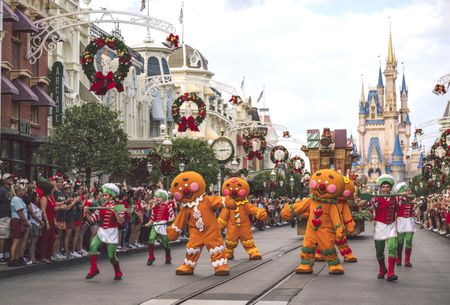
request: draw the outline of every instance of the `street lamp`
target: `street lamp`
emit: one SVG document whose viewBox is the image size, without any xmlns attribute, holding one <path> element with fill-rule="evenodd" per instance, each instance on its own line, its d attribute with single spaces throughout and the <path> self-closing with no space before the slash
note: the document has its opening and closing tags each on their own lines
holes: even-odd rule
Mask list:
<svg viewBox="0 0 450 305">
<path fill-rule="evenodd" d="M 180 163 L 179 164 L 179 171 L 182 172 L 185 170 L 185 166 L 187 166 L 182 162 Z"/>
<path fill-rule="evenodd" d="M 147 163 L 146 167 L 149 174 L 151 174 L 153 167 L 154 166 L 150 163 Z"/>
<path fill-rule="evenodd" d="M 438 180 L 437 182 L 436 185 L 437 183 L 437 188 L 440 188 L 441 184 L 440 180 L 439 182 Z"/>
<path fill-rule="evenodd" d="M 237 171 L 239 167 L 239 163 L 236 159 L 235 157 L 234 157 L 230 164 L 232 168 L 233 171 L 236 172 L 237 172 Z"/>
<path fill-rule="evenodd" d="M 275 182 L 277 177 L 276 176 L 276 172 L 274 170 L 273 168 L 270 174 L 270 180 L 273 182 Z"/>
<path fill-rule="evenodd" d="M 214 184 L 212 182 L 209 187 L 210 193 L 212 196 L 214 188 Z"/>
<path fill-rule="evenodd" d="M 283 187 L 284 181 L 282 180 L 280 180 L 280 187 Z"/>
<path fill-rule="evenodd" d="M 168 135 L 167 134 L 163 142 L 162 143 L 163 157 L 166 158 L 170 158 L 172 155 L 172 148 L 173 144 Z"/>
</svg>

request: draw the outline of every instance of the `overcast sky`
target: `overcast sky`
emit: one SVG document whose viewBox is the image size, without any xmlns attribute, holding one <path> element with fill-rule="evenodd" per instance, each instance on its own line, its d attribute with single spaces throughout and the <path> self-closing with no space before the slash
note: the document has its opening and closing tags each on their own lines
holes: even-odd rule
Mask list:
<svg viewBox="0 0 450 305">
<path fill-rule="evenodd" d="M 393 44 L 398 63 L 397 89 L 401 84 L 403 61 L 409 93 L 409 103 L 412 130 L 422 123 L 442 116 L 450 95 L 436 96 L 431 92 L 438 78 L 450 72 L 449 60 L 450 56 L 450 17 L 450 1 L 442 0 L 272 0 L 186 0 L 184 12 L 185 42 L 199 50 L 208 60 L 210 69 L 215 75 L 215 79 L 239 88 L 245 74 L 245 93 L 255 101 L 265 85 L 265 106 L 270 108 L 271 121 L 286 126 L 291 133 L 304 140 L 306 136 L 306 129 L 329 127 L 333 129 L 347 128 L 357 138 L 358 104 L 361 93 L 361 75 L 363 75 L 366 99 L 369 86 L 376 86 L 380 62 L 383 71 L 385 67 L 389 32 L 389 16 L 391 21 Z M 182 0 L 150 0 L 150 15 L 171 22 L 181 37 L 181 26 L 178 21 Z M 92 0 L 91 8 L 105 7 L 109 9 L 139 12 L 141 0 L 126 1 Z M 134 45 L 142 40 L 146 30 L 122 26 L 126 44 Z M 161 42 L 167 35 L 153 31 L 152 36 Z M 437 132 L 438 124 L 424 129 L 429 134 Z M 263 106 L 261 102 L 255 106 Z"/>
</svg>

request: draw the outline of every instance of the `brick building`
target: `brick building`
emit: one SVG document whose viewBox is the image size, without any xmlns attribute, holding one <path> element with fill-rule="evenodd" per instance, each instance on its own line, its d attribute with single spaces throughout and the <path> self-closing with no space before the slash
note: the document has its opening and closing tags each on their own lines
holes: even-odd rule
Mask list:
<svg viewBox="0 0 450 305">
<path fill-rule="evenodd" d="M 45 5 L 39 9 L 27 8 L 22 1 L 6 1 L 3 5 L 3 32 L 1 60 L 1 103 L 0 112 L 1 116 L 0 125 L 1 129 L 0 136 L 1 145 L 0 158 L 3 162 L 2 167 L 2 172 L 9 172 L 26 178 L 36 178 L 37 172 L 46 176 L 51 170 L 48 158 L 37 154 L 38 147 L 46 141 L 48 130 L 48 118 L 50 109 L 56 105 L 48 94 L 49 80 L 48 57 L 46 51 L 34 64 L 30 64 L 26 59 L 28 41 L 32 33 L 37 33 L 37 28 L 32 24 L 32 19 L 45 17 L 42 13 L 46 11 Z"/>
</svg>

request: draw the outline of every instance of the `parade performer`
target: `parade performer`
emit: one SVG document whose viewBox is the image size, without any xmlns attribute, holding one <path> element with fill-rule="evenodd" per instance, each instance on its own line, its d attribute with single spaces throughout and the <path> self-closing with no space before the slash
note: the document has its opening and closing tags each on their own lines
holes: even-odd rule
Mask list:
<svg viewBox="0 0 450 305">
<path fill-rule="evenodd" d="M 379 264 L 379 272 L 377 276 L 379 279 L 383 279 L 387 272 L 387 281 L 394 281 L 399 279 L 394 272 L 396 260 L 397 234 L 396 213 L 398 209 L 399 196 L 389 195 L 394 185 L 394 179 L 391 175 L 385 174 L 379 176 L 376 181 L 380 188 L 380 195 L 373 196 L 368 203 L 368 208 L 373 208 L 375 214 L 373 219 L 374 221 L 374 240 L 377 260 Z M 384 254 L 386 241 L 387 241 L 388 251 L 388 269 L 386 269 L 385 262 L 385 256 Z M 359 204 L 361 205 L 366 203 L 363 199 Z"/>
<path fill-rule="evenodd" d="M 344 191 L 344 179 L 340 174 L 332 170 L 326 169 L 321 169 L 313 174 L 310 180 L 310 186 L 311 196 L 293 204 L 285 205 L 282 211 L 281 215 L 284 220 L 289 221 L 297 216 L 309 211 L 310 216 L 308 220 L 306 231 L 304 236 L 301 256 L 301 264 L 295 269 L 296 273 L 313 273 L 314 257 L 317 245 L 321 250 L 321 252 L 328 265 L 329 274 L 343 274 L 344 270 L 337 255 L 335 247 L 335 240 L 342 240 L 344 236 L 344 228 L 341 222 L 339 212 L 337 205 L 337 198 L 341 196 Z"/>
<path fill-rule="evenodd" d="M 159 236 L 166 255 L 165 261 L 166 265 L 171 263 L 171 256 L 169 242 L 166 229 L 169 222 L 173 221 L 174 217 L 174 213 L 173 206 L 168 200 L 168 193 L 164 190 L 160 189 L 155 191 L 154 198 L 155 196 L 154 205 L 152 208 L 149 221 L 145 226 L 151 226 L 151 228 L 148 239 L 148 256 L 147 265 L 152 265 L 155 260 L 154 251 L 154 244 L 158 236 Z"/>
<path fill-rule="evenodd" d="M 196 172 L 188 171 L 177 175 L 172 182 L 170 191 L 173 195 L 175 200 L 181 203 L 180 211 L 172 225 L 167 230 L 169 240 L 176 240 L 180 235 L 184 227 L 188 225 L 189 239 L 186 246 L 186 255 L 183 263 L 176 270 L 176 275 L 191 275 L 200 256 L 203 246 L 205 246 L 210 254 L 212 264 L 215 269 L 215 275 L 229 275 L 229 269 L 225 255 L 223 241 L 218 221 L 215 216 L 215 210 L 221 207 L 235 210 L 237 206 L 235 202 L 231 197 L 211 196 L 205 195 L 206 184 L 204 178 Z"/>
<path fill-rule="evenodd" d="M 412 264 L 410 263 L 410 259 L 412 248 L 412 243 L 413 237 L 416 227 L 414 215 L 414 211 L 415 203 L 410 201 L 409 202 L 407 197 L 411 192 L 406 182 L 401 182 L 396 185 L 395 189 L 395 193 L 402 194 L 402 199 L 400 202 L 397 214 L 397 253 L 396 262 L 397 266 L 401 266 L 403 248 L 403 244 L 405 244 L 405 267 L 412 267 Z"/>
<path fill-rule="evenodd" d="M 238 244 L 238 240 L 240 240 L 242 245 L 249 256 L 249 260 L 260 260 L 262 257 L 259 251 L 255 246 L 249 216 L 251 215 L 255 216 L 257 220 L 264 221 L 267 219 L 267 215 L 266 210 L 262 208 L 258 208 L 247 200 L 247 197 L 250 192 L 250 187 L 246 180 L 241 178 L 234 177 L 224 181 L 222 188 L 222 193 L 226 196 L 231 196 L 236 202 L 237 206 L 236 210 L 222 209 L 218 219 L 222 231 L 225 226 L 226 228 L 226 240 L 225 242 L 226 248 L 225 252 L 228 259 L 234 259 L 234 248 L 236 248 Z"/>
<path fill-rule="evenodd" d="M 123 275 L 120 269 L 119 262 L 116 253 L 116 249 L 119 239 L 119 235 L 118 224 L 124 223 L 123 213 L 117 212 L 113 209 L 116 205 L 115 197 L 119 195 L 120 189 L 114 184 L 108 183 L 103 185 L 102 189 L 104 202 L 98 210 L 91 214 L 88 211 L 89 207 L 85 206 L 84 211 L 88 221 L 94 223 L 99 222 L 99 227 L 96 234 L 91 242 L 89 252 L 91 265 L 88 274 L 86 275 L 86 279 L 90 279 L 96 276 L 99 272 L 97 262 L 98 248 L 104 243 L 106 244 L 107 254 L 110 261 L 114 268 L 115 274 L 114 280 L 121 280 Z"/>
<path fill-rule="evenodd" d="M 336 240 L 335 242 L 340 252 L 343 257 L 345 262 L 357 262 L 357 258 L 353 254 L 347 240 L 347 234 L 351 234 L 354 232 L 356 225 L 353 219 L 349 204 L 349 200 L 353 200 L 353 196 L 355 191 L 355 186 L 352 180 L 345 176 L 344 177 L 345 188 L 341 197 L 338 198 L 338 207 L 341 217 L 341 222 L 345 225 L 344 238 L 341 240 Z M 316 248 L 315 261 L 324 261 L 323 255 L 321 253 L 320 248 Z"/>
</svg>

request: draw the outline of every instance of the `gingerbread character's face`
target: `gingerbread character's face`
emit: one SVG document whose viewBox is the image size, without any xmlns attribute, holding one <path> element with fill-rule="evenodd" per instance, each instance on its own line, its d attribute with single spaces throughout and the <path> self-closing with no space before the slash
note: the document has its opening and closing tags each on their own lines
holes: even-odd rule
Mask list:
<svg viewBox="0 0 450 305">
<path fill-rule="evenodd" d="M 222 190 L 222 194 L 225 196 L 230 196 L 235 200 L 236 200 L 240 201 L 245 199 L 248 195 L 250 191 L 250 188 L 248 182 L 244 179 L 236 177 L 231 177 L 233 178 L 228 179 L 223 183 Z"/>
<path fill-rule="evenodd" d="M 173 195 L 174 199 L 178 201 L 183 203 L 192 202 L 200 196 L 205 193 L 206 185 L 204 178 L 196 172 L 190 171 L 180 173 L 180 174 L 176 176 L 172 182 L 170 191 Z"/>
<path fill-rule="evenodd" d="M 353 199 L 353 195 L 355 191 L 355 186 L 353 181 L 347 177 L 345 176 L 343 176 L 345 187 L 344 191 L 342 194 L 341 198 L 346 200 Z"/>
<path fill-rule="evenodd" d="M 343 176 L 333 170 L 327 169 L 321 169 L 313 174 L 310 180 L 310 189 L 311 193 L 320 198 L 324 198 L 331 199 L 337 198 L 341 196 L 345 189 Z"/>
</svg>

